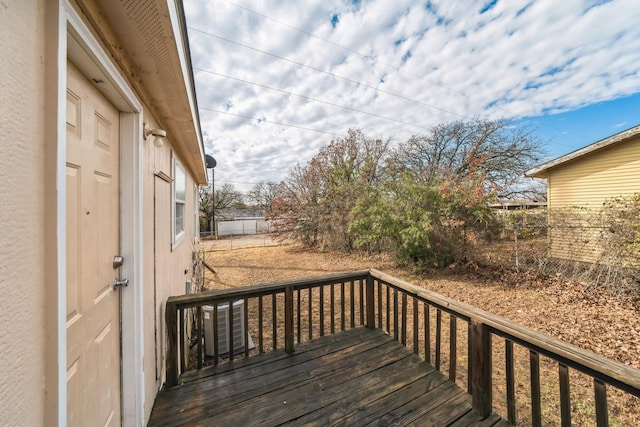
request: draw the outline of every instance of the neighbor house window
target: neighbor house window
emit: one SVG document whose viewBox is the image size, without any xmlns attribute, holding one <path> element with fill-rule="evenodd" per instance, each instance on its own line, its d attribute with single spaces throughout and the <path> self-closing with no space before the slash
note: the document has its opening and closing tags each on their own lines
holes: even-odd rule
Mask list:
<svg viewBox="0 0 640 427">
<path fill-rule="evenodd" d="M 178 161 L 174 159 L 174 170 L 173 193 L 174 207 L 173 212 L 174 216 L 173 227 L 173 244 L 175 245 L 179 243 L 184 236 L 185 230 L 186 185 L 186 178 L 184 170 Z"/>
</svg>

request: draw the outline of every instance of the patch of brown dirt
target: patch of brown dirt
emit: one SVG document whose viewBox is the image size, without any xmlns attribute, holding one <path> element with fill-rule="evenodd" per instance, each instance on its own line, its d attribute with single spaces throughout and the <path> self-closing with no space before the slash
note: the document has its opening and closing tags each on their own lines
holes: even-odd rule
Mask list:
<svg viewBox="0 0 640 427">
<path fill-rule="evenodd" d="M 222 289 L 303 277 L 362 269 L 375 268 L 383 269 L 391 264 L 380 257 L 353 256 L 337 253 L 321 253 L 296 245 L 271 246 L 209 251 L 204 247 L 205 261 L 218 272 L 215 276 L 208 275 L 204 278 L 206 286 L 210 289 Z"/>
</svg>

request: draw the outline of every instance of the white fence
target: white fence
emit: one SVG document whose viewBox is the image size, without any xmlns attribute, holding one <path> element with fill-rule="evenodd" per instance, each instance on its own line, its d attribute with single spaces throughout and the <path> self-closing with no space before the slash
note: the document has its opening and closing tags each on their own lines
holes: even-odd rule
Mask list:
<svg viewBox="0 0 640 427">
<path fill-rule="evenodd" d="M 270 221 L 268 221 L 263 218 L 246 218 L 242 219 L 237 219 L 230 221 L 221 221 L 217 222 L 217 232 L 219 237 L 224 236 L 248 235 L 269 232 L 271 229 Z"/>
</svg>

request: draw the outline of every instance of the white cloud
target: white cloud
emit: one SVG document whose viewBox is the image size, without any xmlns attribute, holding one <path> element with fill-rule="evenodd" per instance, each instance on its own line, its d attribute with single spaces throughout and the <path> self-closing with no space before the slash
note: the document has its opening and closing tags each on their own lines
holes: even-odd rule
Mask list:
<svg viewBox="0 0 640 427">
<path fill-rule="evenodd" d="M 640 11 L 635 0 L 601 2 L 544 0 L 532 2 L 499 0 L 483 14 L 484 4 L 473 1 L 370 1 L 308 0 L 304 2 L 265 1 L 258 4 L 244 0 L 203 2 L 198 0 L 185 0 L 192 58 L 207 152 L 217 157 L 216 181 L 234 182 L 244 191 L 260 180 L 279 181 L 294 164 L 305 162 L 335 136 L 331 134 L 344 135 L 350 127 L 360 128 L 372 136 L 392 137 L 396 143 L 439 122 L 477 117 L 516 118 L 569 109 L 640 92 Z M 300 97 L 229 79 L 212 73 L 233 77 L 306 97 Z M 366 112 L 370 115 L 331 106 L 311 98 Z M 320 133 L 277 124 L 275 122 L 326 132 Z M 210 110 L 266 120 L 262 121 L 215 112 Z M 335 14 L 340 18 L 334 29 L 331 20 Z"/>
</svg>

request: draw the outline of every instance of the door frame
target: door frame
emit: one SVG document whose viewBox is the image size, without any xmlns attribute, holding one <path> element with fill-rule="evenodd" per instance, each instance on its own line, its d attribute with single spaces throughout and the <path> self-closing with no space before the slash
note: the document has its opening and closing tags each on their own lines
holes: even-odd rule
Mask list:
<svg viewBox="0 0 640 427">
<path fill-rule="evenodd" d="M 58 425 L 66 425 L 67 415 L 67 405 L 66 368 L 67 364 L 66 315 L 66 89 L 67 58 L 71 60 L 90 79 L 99 76 L 102 82 L 98 85 L 104 95 L 120 112 L 120 241 L 121 253 L 125 261 L 121 269 L 122 277 L 129 278 L 129 286 L 120 290 L 121 384 L 121 413 L 123 426 L 144 425 L 145 411 L 145 397 L 143 363 L 144 350 L 143 299 L 143 183 L 142 177 L 143 163 L 143 105 L 89 28 L 68 0 L 62 0 L 56 3 L 58 7 L 57 20 L 57 90 L 56 203 L 57 255 L 57 411 Z"/>
</svg>

